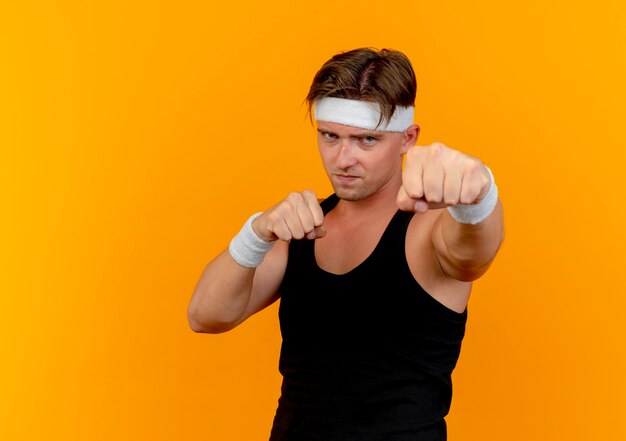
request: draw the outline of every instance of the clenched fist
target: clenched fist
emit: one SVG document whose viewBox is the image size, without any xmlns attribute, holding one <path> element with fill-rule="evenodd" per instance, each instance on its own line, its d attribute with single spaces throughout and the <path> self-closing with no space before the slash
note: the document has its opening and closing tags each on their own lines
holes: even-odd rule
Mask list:
<svg viewBox="0 0 626 441">
<path fill-rule="evenodd" d="M 405 211 L 425 212 L 429 209 L 446 207 L 458 204 L 475 204 L 481 201 L 487 193 L 491 184 L 490 174 L 480 160 L 450 148 L 440 143 L 434 143 L 429 146 L 414 146 L 408 150 L 402 177 L 403 184 L 399 191 L 397 198 L 398 208 Z"/>
<path fill-rule="evenodd" d="M 317 239 L 325 236 L 326 231 L 323 225 L 324 215 L 315 194 L 309 190 L 302 192 L 292 192 L 282 201 L 265 212 L 254 220 L 252 227 L 255 233 L 266 242 L 271 242 L 279 239 L 287 241 L 294 239 Z"/>
</svg>

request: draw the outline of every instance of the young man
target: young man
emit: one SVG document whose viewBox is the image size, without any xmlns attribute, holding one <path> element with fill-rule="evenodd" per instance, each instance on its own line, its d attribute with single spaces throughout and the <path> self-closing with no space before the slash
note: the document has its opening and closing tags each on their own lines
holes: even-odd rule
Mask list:
<svg viewBox="0 0 626 441">
<path fill-rule="evenodd" d="M 346 440 L 446 440 L 445 416 L 452 400 L 451 374 L 459 356 L 467 315 L 466 308 L 473 281 L 482 275 L 495 257 L 503 237 L 502 209 L 491 172 L 477 159 L 437 143 L 424 147 L 414 146 L 420 130 L 413 122 L 416 79 L 410 62 L 400 51 L 360 49 L 334 56 L 316 73 L 307 100 L 316 120 L 319 152 L 335 193 L 320 203 L 312 191 L 294 192 L 268 210 L 252 216 L 227 249 L 205 268 L 189 305 L 189 323 L 195 332 L 219 333 L 233 328 L 281 297 L 279 315 L 283 341 L 279 365 L 284 381 L 271 435 L 271 441 Z"/>
</svg>

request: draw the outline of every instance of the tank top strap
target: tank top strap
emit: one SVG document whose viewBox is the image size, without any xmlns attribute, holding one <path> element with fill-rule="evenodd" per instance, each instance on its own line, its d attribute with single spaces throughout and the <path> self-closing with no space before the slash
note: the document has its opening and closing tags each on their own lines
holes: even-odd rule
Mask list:
<svg viewBox="0 0 626 441">
<path fill-rule="evenodd" d="M 328 212 L 332 210 L 338 203 L 339 202 L 339 198 L 333 193 L 321 202 L 320 205 L 323 211 L 324 215 L 328 214 Z"/>
</svg>

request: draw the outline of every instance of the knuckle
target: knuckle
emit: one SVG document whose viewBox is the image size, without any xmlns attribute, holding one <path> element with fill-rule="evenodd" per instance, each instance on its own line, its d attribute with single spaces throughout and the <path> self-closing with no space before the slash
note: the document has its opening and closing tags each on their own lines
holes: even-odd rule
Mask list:
<svg viewBox="0 0 626 441">
<path fill-rule="evenodd" d="M 428 202 L 433 203 L 438 203 L 442 201 L 441 194 L 440 194 L 437 192 L 428 192 L 425 194 L 425 198 Z"/>
<path fill-rule="evenodd" d="M 285 201 L 281 202 L 281 203 L 278 208 L 279 208 L 280 211 L 285 212 L 289 212 L 292 210 L 292 206 L 289 200 L 287 198 Z"/>
<path fill-rule="evenodd" d="M 449 152 L 450 164 L 451 166 L 458 169 L 460 163 L 461 165 L 462 163 L 463 158 L 465 155 L 464 154 L 456 150 L 451 150 L 451 148 Z"/>
<path fill-rule="evenodd" d="M 284 228 L 280 225 L 276 225 L 272 230 L 273 233 L 278 239 L 285 240 L 285 233 Z"/>
<path fill-rule="evenodd" d="M 430 201 L 435 202 L 441 202 L 444 196 L 441 188 L 440 188 L 436 185 L 429 185 L 429 186 L 425 188 L 425 193 Z"/>
<path fill-rule="evenodd" d="M 323 225 L 324 221 L 324 214 L 320 207 L 315 211 L 314 216 L 314 223 L 315 227 L 319 227 L 319 226 Z"/>
<path fill-rule="evenodd" d="M 312 199 L 316 199 L 316 197 L 315 193 L 311 190 L 307 189 L 308 190 L 304 190 L 303 193 L 304 196 Z"/>
<path fill-rule="evenodd" d="M 408 196 L 412 198 L 420 198 L 423 194 L 423 186 L 421 180 L 416 179 L 412 179 L 410 175 L 404 175 L 403 178 L 403 182 L 400 188 L 400 193 L 406 194 Z"/>
<path fill-rule="evenodd" d="M 469 204 L 470 204 L 475 202 L 477 197 L 479 193 L 479 190 L 474 186 L 470 186 L 467 191 L 465 197 L 466 202 L 463 202 Z"/>
<path fill-rule="evenodd" d="M 413 187 L 406 189 L 405 190 L 406 195 L 410 198 L 414 199 L 418 199 L 422 197 L 424 192 L 420 189 Z"/>
<path fill-rule="evenodd" d="M 279 212 L 280 208 L 280 204 L 276 209 L 270 212 L 267 216 L 268 221 L 273 224 L 280 220 L 281 218 L 281 216 Z"/>
<path fill-rule="evenodd" d="M 312 218 L 313 217 L 307 216 L 302 218 L 301 219 L 301 225 L 303 230 L 307 233 L 311 232 L 314 228 L 314 222 Z"/>
<path fill-rule="evenodd" d="M 294 203 L 297 203 L 302 201 L 302 194 L 298 192 L 290 192 L 286 199 Z"/>
<path fill-rule="evenodd" d="M 430 149 L 430 156 L 433 157 L 438 157 L 440 156 L 451 149 L 442 143 L 440 142 L 435 142 L 431 144 Z"/>
<path fill-rule="evenodd" d="M 275 222 L 283 219 L 288 216 L 293 212 L 293 208 L 290 202 L 286 200 L 284 200 L 276 206 L 274 210 L 270 214 L 268 218 Z"/>
<path fill-rule="evenodd" d="M 459 203 L 464 204 L 469 204 L 472 202 L 470 193 L 469 192 L 466 188 L 464 188 L 461 194 L 459 199 Z"/>
<path fill-rule="evenodd" d="M 482 166 L 482 162 L 479 160 L 475 158 L 470 158 L 467 163 L 466 168 L 467 172 L 468 172 L 472 175 L 473 175 L 478 171 L 479 171 Z"/>
</svg>

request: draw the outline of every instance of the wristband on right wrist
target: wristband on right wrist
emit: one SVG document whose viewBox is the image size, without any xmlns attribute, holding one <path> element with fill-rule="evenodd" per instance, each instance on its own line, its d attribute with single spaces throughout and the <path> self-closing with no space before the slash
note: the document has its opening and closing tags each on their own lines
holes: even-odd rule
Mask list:
<svg viewBox="0 0 626 441">
<path fill-rule="evenodd" d="M 240 231 L 231 241 L 229 247 L 229 251 L 233 259 L 242 266 L 249 268 L 255 268 L 260 265 L 265 255 L 273 246 L 274 242 L 266 242 L 257 235 L 252 228 L 252 222 L 263 213 L 259 212 L 251 216 L 244 225 Z"/>
<path fill-rule="evenodd" d="M 458 204 L 447 208 L 452 217 L 460 223 L 475 225 L 487 218 L 493 211 L 498 201 L 498 192 L 497 187 L 494 181 L 493 175 L 490 169 L 486 167 L 491 179 L 490 187 L 484 198 L 477 204 Z"/>
</svg>

